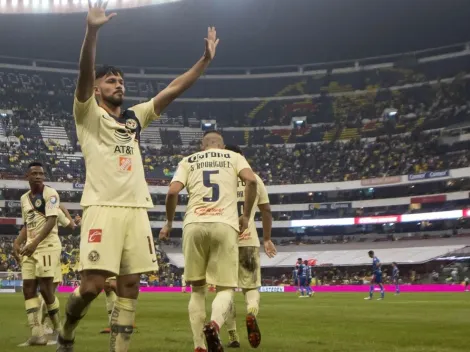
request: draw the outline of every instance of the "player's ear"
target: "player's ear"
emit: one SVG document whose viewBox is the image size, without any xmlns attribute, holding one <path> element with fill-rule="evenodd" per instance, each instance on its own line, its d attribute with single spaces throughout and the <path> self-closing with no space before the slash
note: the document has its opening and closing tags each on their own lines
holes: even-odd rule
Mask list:
<svg viewBox="0 0 470 352">
<path fill-rule="evenodd" d="M 100 91 L 99 92 L 99 88 L 96 84 L 94 87 L 94 93 L 95 95 L 99 95 Z"/>
</svg>

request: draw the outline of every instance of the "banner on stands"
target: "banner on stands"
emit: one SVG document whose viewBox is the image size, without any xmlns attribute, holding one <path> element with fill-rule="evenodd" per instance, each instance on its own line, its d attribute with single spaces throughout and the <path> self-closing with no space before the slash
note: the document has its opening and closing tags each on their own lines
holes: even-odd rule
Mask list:
<svg viewBox="0 0 470 352">
<path fill-rule="evenodd" d="M 450 171 L 448 170 L 444 170 L 446 171 L 425 172 L 417 174 L 409 174 L 408 177 L 408 181 L 414 181 L 426 179 L 432 179 L 436 178 L 449 177 L 450 175 Z"/>
<path fill-rule="evenodd" d="M 73 188 L 76 189 L 84 189 L 84 184 L 82 183 L 74 182 L 73 184 Z"/>
<path fill-rule="evenodd" d="M 338 202 L 336 203 L 317 203 L 309 204 L 309 210 L 326 210 L 345 209 L 349 209 L 353 206 L 351 202 Z"/>
<path fill-rule="evenodd" d="M 9 208 L 21 208 L 21 201 L 15 200 L 9 200 L 7 201 L 6 202 L 6 206 Z"/>
<path fill-rule="evenodd" d="M 263 286 L 259 288 L 259 292 L 275 292 L 279 293 L 280 292 L 284 292 L 284 286 Z"/>
<path fill-rule="evenodd" d="M 367 179 L 365 179 L 361 180 L 361 185 L 364 186 L 372 186 L 383 185 L 399 183 L 401 182 L 401 176 L 386 176 L 386 177 Z"/>
<path fill-rule="evenodd" d="M 433 203 L 439 203 L 446 202 L 447 198 L 447 197 L 444 193 L 444 195 L 423 196 L 417 197 L 413 197 L 410 199 L 410 203 L 412 204 L 416 204 L 416 203 L 420 204 Z"/>
</svg>

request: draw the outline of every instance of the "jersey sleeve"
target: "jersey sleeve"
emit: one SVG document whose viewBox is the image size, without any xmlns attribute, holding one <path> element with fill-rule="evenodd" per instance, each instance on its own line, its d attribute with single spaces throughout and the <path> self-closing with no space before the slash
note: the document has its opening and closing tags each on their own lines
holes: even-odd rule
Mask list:
<svg viewBox="0 0 470 352">
<path fill-rule="evenodd" d="M 263 181 L 262 181 L 260 177 L 257 176 L 258 185 L 257 189 L 259 194 L 259 198 L 258 205 L 269 204 L 269 198 L 268 193 Z"/>
<path fill-rule="evenodd" d="M 70 219 L 68 219 L 63 211 L 59 208 L 58 211 L 58 225 L 62 227 L 67 227 L 70 223 L 71 222 Z"/>
<path fill-rule="evenodd" d="M 93 94 L 87 101 L 83 102 L 78 101 L 76 97 L 74 98 L 73 111 L 74 118 L 77 125 L 85 128 L 85 129 L 93 131 L 98 129 L 99 123 L 99 119 L 101 116 L 98 105 L 96 99 Z"/>
<path fill-rule="evenodd" d="M 238 176 L 243 169 L 250 169 L 251 171 L 251 168 L 246 159 L 242 156 L 238 154 L 234 154 L 236 155 L 235 167 L 237 174 Z"/>
<path fill-rule="evenodd" d="M 55 216 L 57 217 L 59 213 L 59 206 L 60 202 L 58 193 L 54 190 L 50 188 L 49 188 L 47 192 L 45 192 L 44 197 L 45 202 L 46 204 L 45 209 L 46 217 Z"/>
<path fill-rule="evenodd" d="M 175 182 L 179 182 L 183 184 L 186 187 L 189 175 L 188 165 L 187 164 L 184 158 L 179 164 L 171 183 Z"/>
<path fill-rule="evenodd" d="M 132 110 L 135 114 L 140 123 L 142 129 L 144 129 L 153 121 L 159 118 L 160 118 L 160 116 L 156 114 L 154 108 L 153 99 L 150 100 L 150 101 L 136 105 L 128 109 Z"/>
</svg>

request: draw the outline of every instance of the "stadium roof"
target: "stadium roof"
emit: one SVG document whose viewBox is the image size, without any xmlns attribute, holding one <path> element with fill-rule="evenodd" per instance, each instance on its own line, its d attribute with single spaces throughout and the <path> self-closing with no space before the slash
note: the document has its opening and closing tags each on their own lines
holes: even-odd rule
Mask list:
<svg viewBox="0 0 470 352">
<path fill-rule="evenodd" d="M 337 0 L 333 1 L 293 0 L 288 1 L 258 0 L 184 0 L 163 6 L 152 6 L 118 11 L 118 16 L 101 31 L 99 40 L 98 61 L 118 65 L 153 67 L 190 67 L 202 54 L 207 25 L 216 25 L 221 40 L 214 66 L 263 66 L 335 61 L 404 52 L 468 41 L 470 37 L 470 22 L 467 15 L 470 11 L 470 1 L 451 1 L 429 0 L 419 3 L 407 0 L 382 1 L 366 0 Z M 0 33 L 15 33 L 0 36 L 0 51 L 3 55 L 49 59 L 77 62 L 85 27 L 84 12 L 59 16 L 52 14 L 0 15 Z"/>
</svg>

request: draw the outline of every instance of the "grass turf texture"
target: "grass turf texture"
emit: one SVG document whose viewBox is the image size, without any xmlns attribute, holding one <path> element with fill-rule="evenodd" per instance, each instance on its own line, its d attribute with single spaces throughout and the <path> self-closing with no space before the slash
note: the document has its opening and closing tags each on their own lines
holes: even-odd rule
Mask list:
<svg viewBox="0 0 470 352">
<path fill-rule="evenodd" d="M 290 352 L 294 351 L 341 352 L 458 352 L 468 350 L 470 343 L 469 323 L 470 317 L 470 293 L 423 294 L 417 293 L 394 296 L 389 293 L 384 301 L 376 301 L 377 293 L 372 302 L 363 299 L 367 294 L 367 287 L 364 287 L 364 294 L 317 294 L 311 298 L 299 299 L 296 294 L 278 293 L 266 293 L 261 295 L 261 308 L 259 322 L 262 333 L 262 344 L 256 351 L 267 351 Z M 159 351 L 174 352 L 193 351 L 187 308 L 189 294 L 149 294 L 140 295 L 137 313 L 138 332 L 133 335 L 130 351 L 151 352 Z M 55 346 L 39 347 L 15 347 L 29 337 L 22 294 L 1 294 L 0 299 L 0 351 L 10 352 L 21 351 L 55 351 Z M 108 352 L 108 335 L 100 335 L 99 331 L 106 326 L 105 295 L 101 295 L 93 304 L 77 331 L 75 352 Z M 242 293 L 236 293 L 237 319 L 242 348 L 234 351 L 249 351 L 244 322 L 245 307 Z M 62 317 L 67 295 L 60 295 Z M 228 338 L 225 330 L 222 334 L 223 343 L 227 344 Z M 208 299 L 214 299 L 212 293 Z"/>
</svg>

